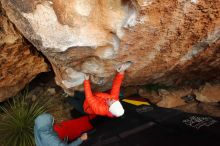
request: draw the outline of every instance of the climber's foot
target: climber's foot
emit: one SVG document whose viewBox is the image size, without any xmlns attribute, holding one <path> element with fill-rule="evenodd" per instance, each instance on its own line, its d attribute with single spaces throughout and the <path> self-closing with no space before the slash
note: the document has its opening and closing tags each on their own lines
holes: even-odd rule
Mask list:
<svg viewBox="0 0 220 146">
<path fill-rule="evenodd" d="M 85 80 L 89 80 L 90 76 L 88 74 L 84 74 L 84 78 Z"/>
<path fill-rule="evenodd" d="M 121 72 L 119 73 L 123 72 L 129 68 L 133 63 L 130 61 L 128 61 L 124 63 L 118 66 L 120 67 L 117 67 L 117 72 Z"/>
</svg>

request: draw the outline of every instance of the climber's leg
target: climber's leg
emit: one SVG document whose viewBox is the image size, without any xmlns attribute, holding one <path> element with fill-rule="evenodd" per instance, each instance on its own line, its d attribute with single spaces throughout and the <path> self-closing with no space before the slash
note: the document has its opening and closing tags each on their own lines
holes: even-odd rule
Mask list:
<svg viewBox="0 0 220 146">
<path fill-rule="evenodd" d="M 85 98 L 85 94 L 82 92 L 76 91 L 73 97 L 69 97 L 67 98 L 67 102 L 71 104 L 74 108 L 75 109 L 80 112 L 83 113 L 85 113 L 83 107 L 84 102 Z"/>
</svg>

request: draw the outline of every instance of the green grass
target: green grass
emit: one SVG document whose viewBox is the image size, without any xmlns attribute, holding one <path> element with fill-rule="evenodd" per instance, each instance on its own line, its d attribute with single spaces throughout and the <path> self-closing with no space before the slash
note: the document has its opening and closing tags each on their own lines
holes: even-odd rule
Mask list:
<svg viewBox="0 0 220 146">
<path fill-rule="evenodd" d="M 14 97 L 7 102 L 0 106 L 0 110 L 3 112 L 0 112 L 0 145 L 7 146 L 33 146 L 35 145 L 34 138 L 34 131 L 33 129 L 34 125 L 34 121 L 35 119 L 38 115 L 47 111 L 49 103 L 49 101 L 43 101 L 37 100 L 33 102 L 32 101 L 27 99 L 26 97 L 28 93 L 29 92 L 27 92 Z"/>
</svg>

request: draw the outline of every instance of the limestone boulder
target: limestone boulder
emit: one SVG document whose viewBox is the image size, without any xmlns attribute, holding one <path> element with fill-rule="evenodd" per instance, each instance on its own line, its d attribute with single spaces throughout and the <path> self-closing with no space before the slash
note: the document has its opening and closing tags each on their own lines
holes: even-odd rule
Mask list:
<svg viewBox="0 0 220 146">
<path fill-rule="evenodd" d="M 199 88 L 201 89 L 195 91 L 196 99 L 202 102 L 219 102 L 220 100 L 220 85 L 218 84 L 213 85 L 211 84 L 207 83 L 203 86 Z"/>
<path fill-rule="evenodd" d="M 145 88 L 141 88 L 138 90 L 138 94 L 142 97 L 148 99 L 151 103 L 156 104 L 161 101 L 163 97 L 161 95 L 160 97 L 158 91 L 153 91 L 155 90 L 150 91 L 152 90 L 148 90 Z"/>
<path fill-rule="evenodd" d="M 187 102 L 186 103 L 183 97 L 187 96 L 191 94 L 192 90 L 188 89 L 184 89 L 184 88 L 182 89 L 174 90 L 169 91 L 162 89 L 159 91 L 159 95 L 161 98 L 161 99 L 157 104 L 157 106 L 169 108 L 172 108 L 185 105 Z"/>
<path fill-rule="evenodd" d="M 5 13 L 2 9 L 0 4 L 0 102 L 1 102 L 10 97 L 13 96 L 19 92 L 28 83 L 35 77 L 39 74 L 39 73 L 48 71 L 48 67 L 43 58 L 30 43 L 27 42 L 17 30 L 14 26 L 5 15 Z"/>
<path fill-rule="evenodd" d="M 40 51 L 47 57 L 51 64 L 56 75 L 56 83 L 62 87 L 68 94 L 72 95 L 74 90 L 83 90 L 82 85 L 85 73 L 90 74 L 94 90 L 105 90 L 110 88 L 112 79 L 115 73 L 115 67 L 119 64 L 126 61 L 131 61 L 135 64 L 126 72 L 124 86 L 146 84 L 150 83 L 172 85 L 185 85 L 200 82 L 215 80 L 219 80 L 220 64 L 220 0 L 214 0 L 210 1 L 204 0 L 165 0 L 161 1 L 151 0 L 94 0 L 90 1 L 84 0 L 2 0 L 1 2 L 7 13 L 8 18 L 13 22 L 21 33 Z"/>
</svg>

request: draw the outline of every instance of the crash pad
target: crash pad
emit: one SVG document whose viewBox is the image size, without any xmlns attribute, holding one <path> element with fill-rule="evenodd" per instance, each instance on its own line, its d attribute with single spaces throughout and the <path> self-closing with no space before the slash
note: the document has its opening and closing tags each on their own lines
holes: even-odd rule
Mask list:
<svg viewBox="0 0 220 146">
<path fill-rule="evenodd" d="M 94 126 L 96 128 L 89 135 L 89 139 L 82 144 L 84 146 L 135 146 L 133 145 L 142 146 L 193 146 L 197 145 L 204 146 L 210 145 L 215 146 L 219 146 L 220 144 L 219 138 L 220 132 L 220 118 L 203 115 L 187 113 L 174 109 L 160 108 L 153 105 L 145 105 L 137 106 L 128 103 L 122 102 L 125 112 L 124 116 L 117 118 L 109 118 L 101 117 L 102 122 Z"/>
</svg>

